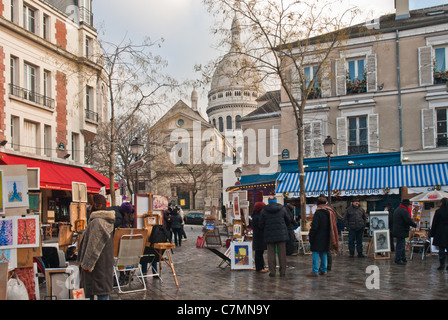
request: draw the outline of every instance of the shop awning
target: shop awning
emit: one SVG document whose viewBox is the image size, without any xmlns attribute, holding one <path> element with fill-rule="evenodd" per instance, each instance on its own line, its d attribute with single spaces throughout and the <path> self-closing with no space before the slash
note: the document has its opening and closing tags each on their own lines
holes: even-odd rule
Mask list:
<svg viewBox="0 0 448 320">
<path fill-rule="evenodd" d="M 35 159 L 0 153 L 0 164 L 5 165 L 25 165 L 30 168 L 40 168 L 40 188 L 44 189 L 61 190 L 72 191 L 72 182 L 77 182 L 86 183 L 88 193 L 98 193 L 103 186 L 109 189 L 109 179 L 89 168 L 78 167 L 61 164 L 53 162 Z"/>
<path fill-rule="evenodd" d="M 401 187 L 430 187 L 448 185 L 448 163 L 441 163 L 437 164 L 430 164 L 408 165 L 367 168 L 336 170 L 331 171 L 331 191 L 343 192 L 342 196 L 357 195 L 369 195 L 391 193 L 396 193 L 396 190 Z M 317 196 L 321 193 L 326 193 L 327 187 L 327 171 L 311 171 L 305 173 L 305 189 L 308 196 Z M 277 179 L 277 184 L 276 193 L 281 193 L 286 192 L 290 193 L 299 192 L 299 173 L 281 173 Z"/>
</svg>

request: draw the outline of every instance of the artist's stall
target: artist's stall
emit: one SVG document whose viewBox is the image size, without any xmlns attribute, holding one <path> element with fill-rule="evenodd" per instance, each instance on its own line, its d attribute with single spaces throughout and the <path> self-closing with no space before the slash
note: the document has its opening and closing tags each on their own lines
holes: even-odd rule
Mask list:
<svg viewBox="0 0 448 320">
<path fill-rule="evenodd" d="M 10 165 L 8 166 L 0 166 L 0 281 L 0 300 L 11 299 L 12 291 L 21 288 L 22 290 L 20 296 L 24 299 L 30 299 L 34 300 L 39 298 L 39 288 L 37 280 L 35 276 L 35 266 L 33 263 L 33 257 L 41 255 L 41 241 L 40 212 L 36 210 L 29 210 L 28 177 L 27 165 Z"/>
</svg>

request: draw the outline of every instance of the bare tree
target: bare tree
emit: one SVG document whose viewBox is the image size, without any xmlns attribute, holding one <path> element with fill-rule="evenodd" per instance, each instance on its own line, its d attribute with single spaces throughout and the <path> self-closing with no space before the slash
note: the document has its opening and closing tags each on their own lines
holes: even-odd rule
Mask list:
<svg viewBox="0 0 448 320">
<path fill-rule="evenodd" d="M 105 79 L 107 84 L 110 112 L 109 136 L 110 140 L 109 157 L 109 168 L 110 190 L 113 206 L 115 202 L 115 185 L 116 167 L 115 160 L 118 140 L 123 138 L 122 131 L 125 125 L 139 111 L 153 109 L 167 101 L 166 93 L 178 87 L 177 81 L 162 73 L 167 64 L 160 56 L 152 54 L 151 50 L 161 45 L 161 41 L 153 41 L 148 38 L 141 44 L 134 44 L 130 41 L 123 41 L 117 44 L 106 42 L 100 42 L 103 62 L 102 75 Z"/>
<path fill-rule="evenodd" d="M 309 97 L 313 92 L 314 85 L 318 81 L 328 81 L 334 76 L 331 70 L 331 62 L 330 58 L 335 49 L 341 47 L 347 38 L 349 30 L 347 26 L 351 24 L 358 11 L 354 8 L 337 11 L 341 7 L 336 5 L 342 1 L 312 0 L 268 0 L 264 1 L 244 0 L 203 0 L 209 11 L 217 17 L 222 17 L 221 23 L 230 20 L 236 15 L 240 20 L 242 29 L 246 31 L 245 38 L 240 49 L 240 54 L 244 55 L 253 60 L 254 64 L 247 64 L 246 69 L 256 67 L 261 76 L 261 80 L 269 86 L 280 86 L 290 101 L 295 115 L 297 129 L 298 147 L 298 164 L 300 184 L 300 194 L 301 212 L 306 212 L 305 179 L 305 174 L 303 165 L 304 151 L 303 139 L 304 135 L 304 111 Z M 315 72 L 309 76 L 304 72 L 304 67 L 311 62 L 314 67 Z M 302 225 L 305 226 L 304 220 L 306 216 L 302 215 Z M 222 29 L 218 26 L 217 30 Z"/>
</svg>

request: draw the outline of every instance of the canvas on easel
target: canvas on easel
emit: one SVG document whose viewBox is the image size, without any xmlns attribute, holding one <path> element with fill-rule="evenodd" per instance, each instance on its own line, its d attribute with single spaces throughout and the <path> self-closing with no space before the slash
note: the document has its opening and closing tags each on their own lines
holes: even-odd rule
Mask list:
<svg viewBox="0 0 448 320">
<path fill-rule="evenodd" d="M 253 260 L 252 241 L 233 241 L 230 246 L 231 250 L 230 249 L 231 259 L 231 270 L 238 270 L 245 269 L 249 270 L 253 268 Z"/>
</svg>

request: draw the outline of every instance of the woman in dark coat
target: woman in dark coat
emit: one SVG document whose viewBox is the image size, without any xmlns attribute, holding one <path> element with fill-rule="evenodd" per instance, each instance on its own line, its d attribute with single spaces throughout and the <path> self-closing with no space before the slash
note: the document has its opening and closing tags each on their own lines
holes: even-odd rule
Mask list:
<svg viewBox="0 0 448 320">
<path fill-rule="evenodd" d="M 434 216 L 430 233 L 433 238 L 433 245 L 438 246 L 439 248 L 439 259 L 440 265 L 438 270 L 445 270 L 445 261 L 446 253 L 445 253 L 448 248 L 448 198 L 443 198 L 441 201 L 441 205 L 439 209 L 437 209 Z"/>
<path fill-rule="evenodd" d="M 330 223 L 330 212 L 324 208 L 320 208 L 315 211 L 311 225 L 311 228 L 309 234 L 310 245 L 310 249 L 312 252 L 312 259 L 313 263 L 312 272 L 307 275 L 310 276 L 325 275 L 327 271 L 327 253 L 330 248 L 330 232 L 331 228 Z M 318 204 L 326 204 L 326 198 L 322 197 L 318 197 Z M 320 259 L 320 265 L 318 264 Z"/>
<path fill-rule="evenodd" d="M 258 272 L 269 272 L 265 267 L 264 259 L 263 256 L 264 252 L 267 248 L 266 244 L 264 240 L 264 229 L 260 225 L 260 217 L 262 209 L 265 207 L 265 203 L 259 201 L 254 204 L 254 210 L 252 215 L 251 224 L 253 231 L 253 243 L 252 241 L 253 246 L 255 263 L 255 270 Z"/>
</svg>

